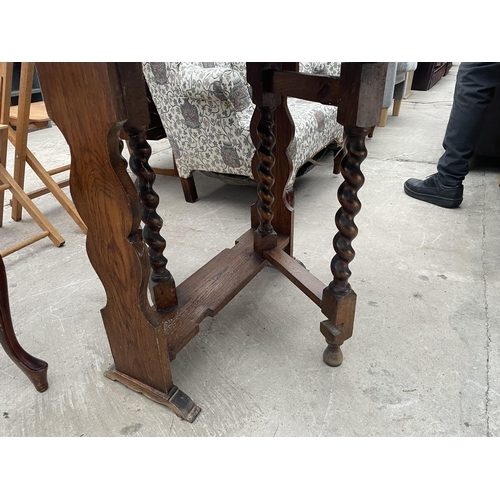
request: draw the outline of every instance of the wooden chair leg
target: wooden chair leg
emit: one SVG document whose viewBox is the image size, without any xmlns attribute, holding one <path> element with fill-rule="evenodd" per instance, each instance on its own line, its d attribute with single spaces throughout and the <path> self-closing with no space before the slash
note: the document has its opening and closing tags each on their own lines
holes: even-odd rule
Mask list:
<svg viewBox="0 0 500 500">
<path fill-rule="evenodd" d="M 382 108 L 380 119 L 378 126 L 381 127 L 385 127 L 386 125 L 388 113 L 388 108 Z"/>
<path fill-rule="evenodd" d="M 84 234 L 87 234 L 87 228 L 78 213 L 73 203 L 62 190 L 60 185 L 53 180 L 50 172 L 46 171 L 38 160 L 26 146 L 23 151 L 25 161 L 28 163 L 34 172 L 40 179 L 45 184 L 46 188 L 39 191 L 41 193 L 51 193 L 82 230 Z M 16 136 L 17 134 L 13 132 L 12 128 L 9 128 L 9 138 L 14 147 L 17 147 Z M 14 212 L 14 202 L 15 202 L 22 207 L 22 205 L 16 198 L 12 198 L 12 209 Z M 38 192 L 25 193 L 29 196 L 27 197 L 33 198 L 37 197 Z M 61 170 L 69 169 L 70 165 L 61 168 Z M 21 216 L 21 212 L 18 212 L 19 216 Z M 69 185 L 69 178 L 67 182 Z"/>
<path fill-rule="evenodd" d="M 3 261 L 0 255 L 0 343 L 8 355 L 13 361 L 30 380 L 38 392 L 43 392 L 48 389 L 47 371 L 48 365 L 46 362 L 34 357 L 25 351 L 18 342 L 14 332 L 10 311 L 8 296 L 7 278 Z"/>
<path fill-rule="evenodd" d="M 406 92 L 404 96 L 405 100 L 406 98 L 407 100 L 412 93 L 411 91 L 412 83 L 414 75 L 414 71 L 411 71 L 408 73 L 406 87 Z"/>
<path fill-rule="evenodd" d="M 194 203 L 198 198 L 196 187 L 194 179 L 192 175 L 187 178 L 183 178 L 179 176 L 179 174 L 176 163 L 175 158 L 172 153 L 173 163 L 173 169 L 169 168 L 164 168 L 160 169 L 156 168 L 152 168 L 157 175 L 165 175 L 180 178 L 181 184 L 184 194 L 185 200 L 190 203 Z"/>
<path fill-rule="evenodd" d="M 180 177 L 181 184 L 184 194 L 186 202 L 194 203 L 198 198 L 195 182 L 193 176 L 188 178 L 184 178 Z"/>
<path fill-rule="evenodd" d="M 29 197 L 21 188 L 7 170 L 3 164 L 0 164 L 0 182 L 6 185 L 8 185 L 13 197 L 19 200 L 21 204 L 43 231 L 38 237 L 33 238 L 0 253 L 3 257 L 40 239 L 46 236 L 58 247 L 64 245 L 65 241 L 55 228 L 42 213 Z"/>
<path fill-rule="evenodd" d="M 399 100 L 394 100 L 393 107 L 392 115 L 395 116 L 399 116 L 400 111 L 402 102 L 402 99 L 397 99 Z"/>
<path fill-rule="evenodd" d="M 0 165 L 5 165 L 6 161 L 7 149 L 7 141 L 8 125 L 2 124 L 0 120 Z M 3 216 L 5 200 L 5 192 L 9 187 L 9 185 L 0 180 L 0 228 L 3 224 Z M 0 114 L 1 112 L 1 102 L 0 104 Z M 1 83 L 1 76 L 0 81 Z"/>
<path fill-rule="evenodd" d="M 10 101 L 11 99 L 13 63 L 4 62 L 0 62 L 0 165 L 6 165 L 7 156 L 9 117 Z M 2 181 L 0 181 L 0 228 L 3 224 L 3 217 L 5 198 L 5 191 L 8 185 Z"/>
<path fill-rule="evenodd" d="M 34 74 L 34 69 L 35 65 L 32 61 L 31 63 L 22 63 L 21 68 L 19 101 L 15 137 L 16 135 L 15 148 L 14 171 L 13 176 L 18 185 L 24 190 L 24 186 L 26 162 L 29 122 L 29 116 L 31 101 L 31 90 Z M 17 198 L 12 198 L 12 219 L 15 221 L 21 221 L 23 206 Z"/>
</svg>

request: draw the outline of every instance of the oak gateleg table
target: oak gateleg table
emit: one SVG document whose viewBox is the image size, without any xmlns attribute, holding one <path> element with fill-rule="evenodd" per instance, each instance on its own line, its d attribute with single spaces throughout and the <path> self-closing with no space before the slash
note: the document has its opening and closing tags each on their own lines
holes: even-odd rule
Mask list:
<svg viewBox="0 0 500 500">
<path fill-rule="evenodd" d="M 298 63 L 247 63 L 247 77 L 256 107 L 251 124 L 251 134 L 256 150 L 252 165 L 254 176 L 258 182 L 256 203 L 251 207 L 249 230 L 238 238 L 234 247 L 224 250 L 183 282 L 176 285 L 163 254 L 167 241 L 159 234 L 163 223 L 156 211 L 159 199 L 153 188 L 155 173 L 147 162 L 152 151 L 145 138 L 149 115 L 146 87 L 140 63 L 36 63 L 48 113 L 68 142 L 72 158 L 70 188 L 75 206 L 88 228 L 87 251 L 89 259 L 105 289 L 107 302 L 101 312 L 114 363 L 104 375 L 170 408 L 181 418 L 193 422 L 201 409 L 173 383 L 170 364 L 179 352 L 197 334 L 204 317 L 217 315 L 268 263 L 275 266 L 319 307 L 326 318 L 319 326 L 327 344 L 323 358 L 329 366 L 342 364 L 341 346 L 352 334 L 357 296 L 349 284 L 350 273 L 349 264 L 355 256 L 351 243 L 358 233 L 354 220 L 361 207 L 357 194 L 364 181 L 360 166 L 366 155 L 365 138 L 379 121 L 387 63 L 342 63 L 340 78 L 300 73 Z M 340 168 L 344 181 L 337 192 L 340 206 L 335 219 L 338 232 L 333 239 L 332 281 L 326 286 L 293 258 L 294 206 L 293 189 L 286 189 L 293 168 L 286 150 L 293 137 L 294 126 L 287 107 L 287 96 L 338 106 L 338 120 L 345 128 L 345 143 Z M 136 177 L 135 184 L 127 173 L 127 163 L 121 154 L 123 143 L 119 136 L 122 129 L 129 138 L 130 167 Z M 148 286 L 154 303 L 148 300 Z"/>
</svg>

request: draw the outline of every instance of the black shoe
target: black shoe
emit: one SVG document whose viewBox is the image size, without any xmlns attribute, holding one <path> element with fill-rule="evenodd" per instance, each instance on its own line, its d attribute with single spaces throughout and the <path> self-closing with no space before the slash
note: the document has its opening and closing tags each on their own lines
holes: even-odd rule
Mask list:
<svg viewBox="0 0 500 500">
<path fill-rule="evenodd" d="M 406 181 L 404 185 L 404 190 L 406 194 L 416 199 L 434 204 L 446 208 L 455 208 L 459 206 L 463 199 L 463 184 L 453 187 L 445 187 L 439 180 L 437 173 L 428 177 L 424 180 L 420 180 L 413 178 Z"/>
</svg>

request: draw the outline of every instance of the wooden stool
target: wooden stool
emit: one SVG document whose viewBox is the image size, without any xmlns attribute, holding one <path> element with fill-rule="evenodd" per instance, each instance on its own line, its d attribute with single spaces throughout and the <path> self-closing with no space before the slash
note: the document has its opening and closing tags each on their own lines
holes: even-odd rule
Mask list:
<svg viewBox="0 0 500 500">
<path fill-rule="evenodd" d="M 34 71 L 34 63 L 22 63 L 18 106 L 10 107 L 10 101 L 12 81 L 12 69 L 13 63 L 0 63 L 0 228 L 3 223 L 4 191 L 8 189 L 12 192 L 11 204 L 12 208 L 12 219 L 16 221 L 21 220 L 23 207 L 43 230 L 39 234 L 0 252 L 4 257 L 41 239 L 47 237 L 58 247 L 64 244 L 65 240 L 32 201 L 35 198 L 51 192 L 85 234 L 87 229 L 72 202 L 60 188 L 69 185 L 69 179 L 58 183 L 52 178 L 54 174 L 70 170 L 70 164 L 47 172 L 27 146 L 28 130 L 30 122 L 39 127 L 47 123 L 50 119 L 43 102 L 31 104 L 31 87 Z M 45 187 L 29 193 L 24 192 L 25 168 L 26 162 L 30 166 L 43 183 Z M 15 148 L 14 170 L 12 176 L 5 168 L 8 139 Z"/>
<path fill-rule="evenodd" d="M 38 101 L 30 104 L 28 120 L 29 126 L 33 125 L 34 129 L 41 129 L 47 127 L 50 121 L 50 118 L 47 113 L 44 101 Z M 9 119 L 10 125 L 17 128 L 18 114 L 19 106 L 11 106 L 10 108 Z"/>
<path fill-rule="evenodd" d="M 65 241 L 59 233 L 37 207 L 14 178 L 7 170 L 6 165 L 8 139 L 12 129 L 9 125 L 9 116 L 12 74 L 12 63 L 0 63 L 0 228 L 3 222 L 4 194 L 6 190 L 12 191 L 12 198 L 16 200 L 20 205 L 24 207 L 42 230 L 42 232 L 5 250 L 0 251 L 0 256 L 4 257 L 41 239 L 47 237 L 57 246 L 63 245 Z"/>
<path fill-rule="evenodd" d="M 47 363 L 27 353 L 21 346 L 16 338 L 12 323 L 8 295 L 7 277 L 2 257 L 0 255 L 0 343 L 7 354 L 12 360 L 30 380 L 38 392 L 43 392 L 48 389 L 47 373 L 48 365 Z"/>
<path fill-rule="evenodd" d="M 52 193 L 57 200 L 74 220 L 84 233 L 88 230 L 80 217 L 73 204 L 60 188 L 69 185 L 69 179 L 56 184 L 51 175 L 70 170 L 70 164 L 51 171 L 46 171 L 27 146 L 28 129 L 30 124 L 46 124 L 50 120 L 44 102 L 31 103 L 31 89 L 35 66 L 34 62 L 26 62 L 21 64 L 21 74 L 19 94 L 19 105 L 10 109 L 9 114 L 9 139 L 15 148 L 14 178 L 21 188 L 24 189 L 25 165 L 27 163 L 44 184 L 44 188 L 31 193 L 27 193 L 28 198 L 32 199 L 45 194 Z M 14 197 L 11 202 L 12 208 L 12 219 L 16 221 L 21 220 L 23 207 L 19 200 Z M 17 131 L 12 130 L 14 125 Z"/>
</svg>

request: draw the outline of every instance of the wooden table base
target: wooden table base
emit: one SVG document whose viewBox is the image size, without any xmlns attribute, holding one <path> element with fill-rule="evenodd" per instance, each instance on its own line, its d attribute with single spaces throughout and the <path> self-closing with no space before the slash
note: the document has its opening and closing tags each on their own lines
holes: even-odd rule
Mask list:
<svg viewBox="0 0 500 500">
<path fill-rule="evenodd" d="M 156 211 L 160 199 L 153 188 L 155 173 L 148 163 L 151 150 L 145 138 L 149 116 L 147 93 L 140 63 L 44 63 L 37 66 L 47 109 L 65 137 L 72 151 L 71 191 L 75 205 L 88 228 L 87 243 L 88 256 L 106 291 L 107 299 L 102 315 L 114 362 L 106 376 L 170 408 L 180 417 L 192 422 L 201 410 L 173 384 L 170 364 L 178 353 L 197 333 L 204 318 L 215 315 L 268 264 L 275 266 L 318 306 L 327 318 L 319 327 L 327 342 L 323 361 L 337 367 L 342 361 L 341 345 L 352 335 L 356 298 L 349 283 L 349 265 L 355 255 L 351 242 L 358 235 L 354 219 L 361 207 L 357 194 L 364 181 L 360 166 L 366 156 L 365 139 L 380 117 L 387 63 L 343 63 L 340 78 L 298 73 L 298 63 L 247 63 L 247 76 L 256 108 L 251 123 L 251 134 L 256 150 L 252 165 L 254 176 L 258 181 L 256 202 L 250 209 L 250 229 L 238 239 L 233 248 L 226 249 L 178 286 L 167 266 L 168 262 L 163 254 L 168 242 L 160 234 L 163 222 Z M 293 258 L 294 201 L 293 190 L 287 187 L 293 168 L 287 150 L 294 136 L 294 125 L 287 107 L 287 95 L 338 106 L 338 120 L 345 129 L 345 154 L 340 167 L 344 180 L 338 191 L 340 206 L 336 216 L 337 234 L 333 239 L 332 282 L 324 285 Z M 127 163 L 121 155 L 123 143 L 119 136 L 124 132 L 129 139 L 130 167 L 136 177 L 135 186 L 127 172 Z M 155 63 L 158 78 L 162 78 L 162 63 Z M 148 286 L 155 304 L 148 303 Z"/>
</svg>

